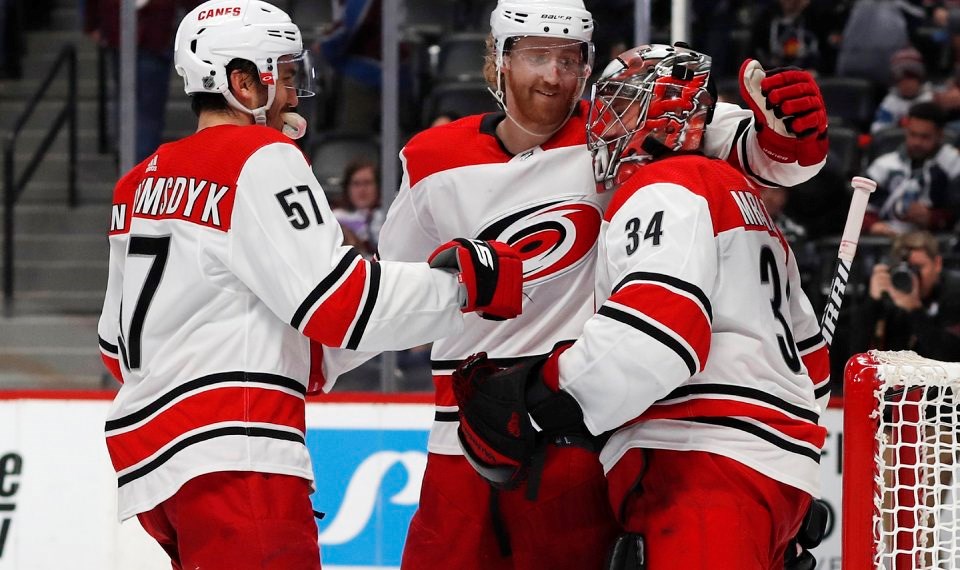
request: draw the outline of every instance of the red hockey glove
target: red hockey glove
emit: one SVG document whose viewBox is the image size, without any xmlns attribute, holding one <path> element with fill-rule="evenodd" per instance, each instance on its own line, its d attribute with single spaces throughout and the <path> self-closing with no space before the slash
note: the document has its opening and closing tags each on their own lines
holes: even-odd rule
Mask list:
<svg viewBox="0 0 960 570">
<path fill-rule="evenodd" d="M 758 142 L 762 150 L 775 161 L 785 163 L 797 161 L 801 166 L 810 166 L 821 162 L 826 158 L 828 149 L 827 120 L 825 105 L 816 82 L 810 73 L 797 68 L 779 68 L 765 72 L 757 60 L 747 59 L 740 68 L 740 94 L 753 113 L 758 134 Z"/>
<path fill-rule="evenodd" d="M 463 312 L 477 311 L 482 317 L 494 320 L 513 318 L 522 312 L 522 293 L 523 273 L 522 262 L 516 251 L 508 245 L 500 242 L 473 240 L 458 238 L 439 247 L 430 255 L 428 262 L 432 268 L 452 269 L 458 272 L 458 278 L 465 290 L 465 298 L 461 307 Z"/>
<path fill-rule="evenodd" d="M 584 425 L 581 407 L 570 394 L 556 388 L 556 380 L 546 377 L 557 372 L 556 359 L 565 347 L 548 356 L 533 357 L 509 368 L 500 370 L 488 360 L 485 353 L 476 354 L 465 361 L 453 374 L 453 390 L 458 403 L 460 424 L 458 434 L 461 446 L 468 461 L 483 478 L 498 488 L 512 489 L 525 479 L 538 444 L 544 439 L 566 434 L 589 435 Z M 530 420 L 531 415 L 542 431 L 537 433 Z"/>
</svg>

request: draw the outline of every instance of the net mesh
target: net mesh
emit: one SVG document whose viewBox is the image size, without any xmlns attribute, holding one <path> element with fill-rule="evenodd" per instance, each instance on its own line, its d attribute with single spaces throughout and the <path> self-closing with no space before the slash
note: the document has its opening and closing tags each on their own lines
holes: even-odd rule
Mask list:
<svg viewBox="0 0 960 570">
<path fill-rule="evenodd" d="M 923 358 L 912 352 L 889 352 L 873 351 L 869 353 L 877 363 L 877 386 L 874 394 L 876 405 L 872 419 L 880 423 L 876 435 L 874 502 L 875 569 L 960 569 L 960 499 L 957 468 L 960 463 L 960 447 L 956 430 L 960 422 L 956 399 L 960 383 L 960 363 L 946 363 Z"/>
</svg>

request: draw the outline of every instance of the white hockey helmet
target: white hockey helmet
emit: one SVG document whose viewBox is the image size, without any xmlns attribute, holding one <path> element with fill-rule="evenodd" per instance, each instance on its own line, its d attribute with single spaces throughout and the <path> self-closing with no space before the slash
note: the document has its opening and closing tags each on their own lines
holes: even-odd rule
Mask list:
<svg viewBox="0 0 960 570">
<path fill-rule="evenodd" d="M 591 13 L 585 9 L 583 0 L 500 0 L 491 14 L 491 31 L 495 46 L 497 71 L 502 68 L 504 50 L 509 39 L 524 36 L 531 36 L 564 38 L 584 43 L 588 51 L 583 59 L 592 65 L 593 50 L 592 37 L 594 25 Z"/>
<path fill-rule="evenodd" d="M 284 86 L 296 89 L 298 97 L 313 96 L 313 70 L 303 46 L 300 30 L 282 10 L 262 0 L 211 0 L 200 5 L 184 17 L 176 33 L 174 62 L 177 73 L 184 78 L 185 93 L 221 93 L 232 107 L 253 115 L 259 124 L 265 122 L 265 112 L 273 103 L 277 85 L 281 85 L 280 64 L 293 64 L 296 68 L 294 84 Z M 268 87 L 268 100 L 265 106 L 251 110 L 242 106 L 230 92 L 227 66 L 234 58 L 252 62 L 258 69 L 260 81 Z"/>
</svg>

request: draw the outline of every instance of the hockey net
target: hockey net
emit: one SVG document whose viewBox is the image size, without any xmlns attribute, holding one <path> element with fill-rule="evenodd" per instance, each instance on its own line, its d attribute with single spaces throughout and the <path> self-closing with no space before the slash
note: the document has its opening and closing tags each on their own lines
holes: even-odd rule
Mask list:
<svg viewBox="0 0 960 570">
<path fill-rule="evenodd" d="M 845 569 L 960 569 L 960 483 L 956 469 L 960 462 L 960 416 L 957 405 L 957 395 L 960 390 L 960 363 L 939 362 L 921 357 L 912 352 L 872 352 L 851 357 L 845 371 L 843 450 L 843 564 Z"/>
</svg>

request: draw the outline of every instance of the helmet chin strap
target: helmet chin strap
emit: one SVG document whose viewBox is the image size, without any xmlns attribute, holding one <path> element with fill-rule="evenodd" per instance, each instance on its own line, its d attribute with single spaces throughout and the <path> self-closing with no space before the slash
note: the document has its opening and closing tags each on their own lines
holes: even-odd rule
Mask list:
<svg viewBox="0 0 960 570">
<path fill-rule="evenodd" d="M 239 102 L 229 88 L 222 94 L 232 108 L 247 114 L 253 116 L 256 125 L 266 126 L 266 115 L 267 111 L 271 106 L 275 98 L 276 90 L 275 85 L 267 85 L 268 95 L 266 105 L 253 109 L 249 109 Z"/>
</svg>

